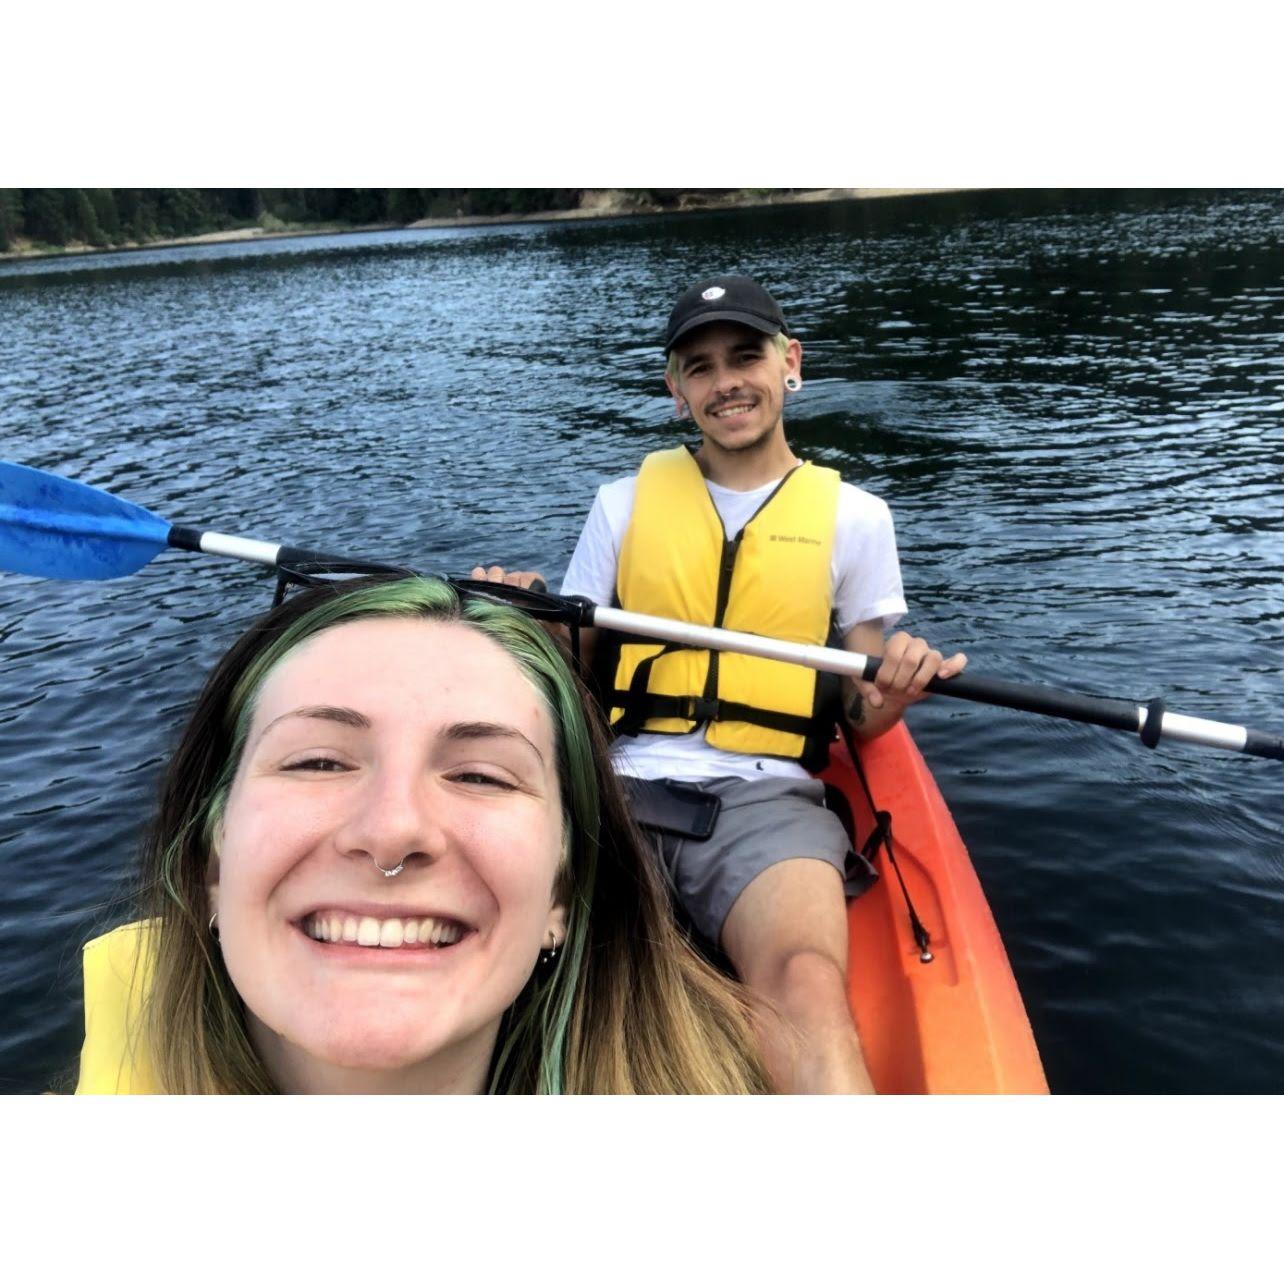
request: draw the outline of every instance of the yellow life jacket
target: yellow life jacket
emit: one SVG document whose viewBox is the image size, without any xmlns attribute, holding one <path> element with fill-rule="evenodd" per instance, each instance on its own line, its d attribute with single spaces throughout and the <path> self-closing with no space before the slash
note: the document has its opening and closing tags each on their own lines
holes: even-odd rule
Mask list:
<svg viewBox="0 0 1284 1284">
<path fill-rule="evenodd" d="M 729 540 L 698 465 L 685 446 L 648 455 L 639 471 L 631 520 L 622 544 L 617 575 L 617 598 L 626 610 L 820 646 L 829 640 L 832 608 L 831 564 L 840 480 L 838 472 L 805 462 L 788 473 L 736 537 Z M 630 638 L 621 641 L 610 700 L 612 726 L 617 734 L 686 734 L 704 722 L 707 743 L 724 750 L 802 760 L 805 767 L 823 766 L 833 731 L 838 682 L 830 675 L 785 662 Z"/>
<path fill-rule="evenodd" d="M 157 1092 L 142 1032 L 142 1005 L 152 983 L 151 934 L 154 926 L 148 920 L 123 925 L 89 942 L 83 949 L 85 1035 L 76 1094 L 149 1094 Z"/>
</svg>

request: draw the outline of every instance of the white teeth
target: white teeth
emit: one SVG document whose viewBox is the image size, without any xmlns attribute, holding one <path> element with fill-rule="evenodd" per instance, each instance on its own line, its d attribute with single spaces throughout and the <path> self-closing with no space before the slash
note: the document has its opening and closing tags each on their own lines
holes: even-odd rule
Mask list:
<svg viewBox="0 0 1284 1284">
<path fill-rule="evenodd" d="M 382 920 L 368 916 L 359 918 L 332 913 L 321 912 L 308 917 L 302 925 L 307 935 L 319 941 L 352 943 L 367 947 L 399 948 L 405 945 L 437 946 L 454 944 L 462 938 L 465 929 L 460 925 L 444 919 L 394 919 Z"/>
</svg>

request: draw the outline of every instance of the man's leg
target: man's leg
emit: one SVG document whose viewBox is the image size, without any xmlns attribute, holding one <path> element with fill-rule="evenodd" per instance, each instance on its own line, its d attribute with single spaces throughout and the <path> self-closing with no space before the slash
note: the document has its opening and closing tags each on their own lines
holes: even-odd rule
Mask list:
<svg viewBox="0 0 1284 1284">
<path fill-rule="evenodd" d="M 757 1020 L 765 1063 L 778 1091 L 800 1093 L 870 1093 L 874 1091 L 847 1003 L 846 971 L 848 938 L 843 880 L 835 867 L 820 859 L 798 858 L 774 864 L 755 877 L 735 900 L 723 926 L 721 945 L 747 987 L 769 1000 L 786 1024 L 764 1011 Z"/>
</svg>

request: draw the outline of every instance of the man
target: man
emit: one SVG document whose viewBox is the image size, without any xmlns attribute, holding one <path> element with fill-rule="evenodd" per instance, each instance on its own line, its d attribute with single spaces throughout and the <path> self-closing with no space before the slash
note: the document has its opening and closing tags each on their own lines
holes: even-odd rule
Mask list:
<svg viewBox="0 0 1284 1284">
<path fill-rule="evenodd" d="M 873 1092 L 846 1000 L 847 928 L 844 893 L 858 894 L 872 879 L 808 770 L 823 764 L 835 714 L 847 717 L 858 737 L 870 740 L 895 724 L 933 676 L 951 677 L 965 668 L 965 655 L 944 659 L 921 638 L 883 632 L 906 611 L 890 513 L 883 501 L 794 456 L 784 434 L 784 400 L 801 387 L 802 349 L 773 297 L 749 277 L 730 276 L 699 282 L 677 298 L 666 332 L 666 382 L 680 418 L 689 414 L 701 432 L 701 444 L 648 455 L 638 475 L 601 486 L 562 584 L 562 592 L 646 613 L 822 645 L 836 626 L 846 649 L 885 656 L 875 684 L 845 679 L 841 712 L 826 698 L 827 680 L 799 666 L 602 635 L 585 646 L 608 649 L 604 698 L 617 736 L 613 753 L 622 776 L 698 786 L 721 800 L 709 837 L 662 835 L 663 854 L 680 906 L 697 929 L 724 951 L 744 983 L 767 1000 L 757 1020 L 768 1069 L 782 1092 Z M 533 576 L 493 567 L 473 575 L 527 584 Z"/>
</svg>

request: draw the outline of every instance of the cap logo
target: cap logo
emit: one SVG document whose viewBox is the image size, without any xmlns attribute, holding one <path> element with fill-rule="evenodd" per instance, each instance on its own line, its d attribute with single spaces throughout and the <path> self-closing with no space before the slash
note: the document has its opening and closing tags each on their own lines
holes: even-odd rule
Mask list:
<svg viewBox="0 0 1284 1284">
<path fill-rule="evenodd" d="M 723 287 L 713 286 L 702 292 L 701 298 L 706 301 L 714 301 L 720 299 L 727 293 Z"/>
</svg>

